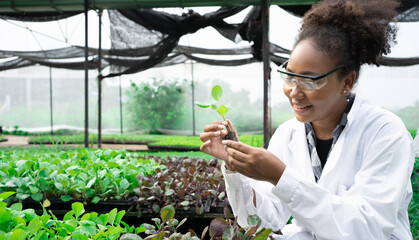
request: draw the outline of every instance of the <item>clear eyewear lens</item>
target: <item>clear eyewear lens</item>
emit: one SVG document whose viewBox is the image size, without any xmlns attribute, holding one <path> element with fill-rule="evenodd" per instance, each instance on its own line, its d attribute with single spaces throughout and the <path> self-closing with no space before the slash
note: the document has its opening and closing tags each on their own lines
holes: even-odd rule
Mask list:
<svg viewBox="0 0 419 240">
<path fill-rule="evenodd" d="M 327 81 L 327 77 L 314 81 L 310 79 L 306 78 L 296 77 L 288 75 L 289 74 L 280 73 L 280 74 L 284 81 L 284 84 L 289 87 L 293 87 L 297 84 L 302 90 L 308 91 L 312 91 L 317 90 L 326 85 Z"/>
</svg>

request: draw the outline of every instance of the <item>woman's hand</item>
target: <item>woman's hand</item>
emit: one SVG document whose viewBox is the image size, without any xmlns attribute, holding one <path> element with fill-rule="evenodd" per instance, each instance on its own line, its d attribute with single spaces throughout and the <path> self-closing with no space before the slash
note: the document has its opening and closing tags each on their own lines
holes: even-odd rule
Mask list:
<svg viewBox="0 0 419 240">
<path fill-rule="evenodd" d="M 273 183 L 271 184 L 276 185 L 285 169 L 286 165 L 278 158 L 272 153 L 263 148 L 258 148 L 254 147 L 238 142 L 227 140 L 223 140 L 222 142 L 228 155 L 228 160 L 227 158 L 226 164 L 228 163 L 232 169 L 237 171 L 244 175 L 257 180 L 267 181 Z"/>
<path fill-rule="evenodd" d="M 200 148 L 201 151 L 222 160 L 227 160 L 227 154 L 224 148 L 224 146 L 221 142 L 223 137 L 227 134 L 227 131 L 223 130 L 228 125 L 232 126 L 230 121 L 228 119 L 228 122 L 224 121 L 215 121 L 208 125 L 204 126 L 204 133 L 200 134 L 200 138 L 203 143 Z"/>
</svg>

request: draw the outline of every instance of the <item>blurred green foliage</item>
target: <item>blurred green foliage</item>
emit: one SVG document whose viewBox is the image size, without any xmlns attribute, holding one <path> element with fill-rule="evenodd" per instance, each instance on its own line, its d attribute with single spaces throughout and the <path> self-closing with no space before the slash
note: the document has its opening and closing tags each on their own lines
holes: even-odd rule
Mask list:
<svg viewBox="0 0 419 240">
<path fill-rule="evenodd" d="M 419 116 L 419 101 L 416 101 L 413 105 L 409 106 L 406 107 L 400 110 L 395 112 L 395 114 L 399 116 L 401 118 L 405 125 L 407 129 L 415 129 L 415 130 L 419 128 L 419 120 L 418 122 Z"/>
<path fill-rule="evenodd" d="M 411 230 L 413 237 L 415 240 L 419 239 L 419 158 L 416 158 L 413 171 L 411 180 L 412 184 L 413 194 L 412 199 L 410 203 L 408 211 L 409 213 L 409 217 L 411 226 Z"/>
<path fill-rule="evenodd" d="M 155 133 L 160 128 L 171 128 L 175 127 L 177 123 L 183 119 L 184 114 L 185 89 L 189 86 L 186 80 L 181 81 L 176 79 L 172 81 L 168 81 L 161 79 L 154 79 L 152 83 L 147 82 L 143 82 L 136 84 L 132 82 L 130 89 L 126 92 L 128 97 L 127 108 L 127 114 L 131 122 L 139 129 L 148 129 L 151 133 Z"/>
<path fill-rule="evenodd" d="M 200 147 L 201 143 L 199 136 L 182 136 L 170 135 L 148 134 L 125 134 L 121 135 L 117 134 L 110 134 L 108 135 L 103 135 L 101 140 L 116 143 L 133 143 L 163 146 L 172 146 L 195 147 Z M 29 139 L 29 143 L 34 144 L 56 144 L 58 147 L 62 144 L 66 144 L 70 143 L 77 144 L 84 144 L 84 134 L 76 134 L 74 135 L 52 135 L 34 136 Z M 246 144 L 256 147 L 263 147 L 263 134 L 257 134 L 255 135 L 239 135 L 240 141 Z M 96 143 L 98 138 L 97 134 L 89 134 L 89 143 Z"/>
</svg>

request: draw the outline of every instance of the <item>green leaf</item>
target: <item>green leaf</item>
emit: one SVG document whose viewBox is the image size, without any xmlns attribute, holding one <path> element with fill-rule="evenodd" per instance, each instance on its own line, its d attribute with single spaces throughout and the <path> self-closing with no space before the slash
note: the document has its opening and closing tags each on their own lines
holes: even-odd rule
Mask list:
<svg viewBox="0 0 419 240">
<path fill-rule="evenodd" d="M 226 226 L 224 229 L 223 235 L 223 239 L 225 239 L 229 240 L 233 239 L 234 234 L 234 230 L 233 226 Z"/>
<path fill-rule="evenodd" d="M 20 224 L 24 224 L 22 225 L 26 226 L 26 221 L 22 218 L 18 216 L 16 216 L 12 219 L 14 220 L 12 221 L 15 227 L 16 226 Z M 1 218 L 4 216 L 0 217 L 0 222 L 2 222 Z M 7 222 L 6 220 L 5 222 Z"/>
<path fill-rule="evenodd" d="M 41 220 L 37 219 L 34 219 L 30 221 L 27 228 L 30 232 L 32 234 L 36 233 L 37 232 L 41 229 L 42 225 L 42 224 Z"/>
<path fill-rule="evenodd" d="M 34 201 L 39 202 L 43 199 L 43 194 L 41 193 L 34 193 L 36 194 L 32 194 L 31 196 Z"/>
<path fill-rule="evenodd" d="M 22 201 L 30 197 L 30 195 L 29 194 L 17 193 L 16 196 L 18 200 L 22 200 Z"/>
<path fill-rule="evenodd" d="M 96 177 L 94 177 L 94 178 L 90 180 L 86 186 L 86 188 L 91 188 L 91 186 L 95 183 L 96 179 Z"/>
<path fill-rule="evenodd" d="M 72 209 L 74 212 L 76 216 L 76 218 L 77 218 L 85 212 L 83 204 L 79 202 L 76 202 L 72 204 Z"/>
<path fill-rule="evenodd" d="M 221 192 L 218 196 L 218 197 L 221 201 L 225 196 L 225 192 L 223 192 L 225 191 Z"/>
<path fill-rule="evenodd" d="M 9 239 L 10 240 L 20 240 L 24 239 L 25 231 L 21 229 L 15 229 Z"/>
<path fill-rule="evenodd" d="M 217 110 L 218 108 L 218 103 L 216 102 L 212 102 L 211 105 L 210 105 L 213 110 Z"/>
<path fill-rule="evenodd" d="M 48 240 L 48 236 L 45 230 L 41 230 L 43 231 L 38 232 L 33 239 L 36 240 Z"/>
<path fill-rule="evenodd" d="M 64 187 L 62 186 L 64 185 L 58 182 L 54 182 L 55 187 L 60 191 L 63 191 Z"/>
<path fill-rule="evenodd" d="M 195 103 L 198 107 L 205 108 L 209 108 L 211 104 L 207 103 L 195 102 Z"/>
<path fill-rule="evenodd" d="M 136 234 L 128 233 L 124 234 L 123 234 L 119 240 L 142 240 L 142 238 Z"/>
<path fill-rule="evenodd" d="M 119 211 L 116 217 L 115 222 L 117 225 L 120 224 L 122 219 L 126 212 L 124 211 L 126 210 L 123 210 Z"/>
<path fill-rule="evenodd" d="M 225 117 L 225 115 L 228 111 L 229 109 L 223 105 L 221 105 L 217 110 L 217 111 L 221 116 Z"/>
<path fill-rule="evenodd" d="M 152 210 L 156 213 L 158 213 L 159 212 L 161 208 L 160 209 L 160 205 L 155 203 L 155 204 L 152 205 Z"/>
<path fill-rule="evenodd" d="M 62 227 L 69 233 L 73 233 L 76 229 L 74 226 L 67 224 L 62 224 Z"/>
<path fill-rule="evenodd" d="M 50 206 L 51 206 L 51 202 L 47 199 L 45 199 L 42 205 L 44 205 L 42 206 L 46 208 Z"/>
<path fill-rule="evenodd" d="M 86 236 L 82 234 L 73 234 L 70 236 L 74 238 L 70 238 L 73 239 L 87 240 L 89 239 L 88 236 Z"/>
<path fill-rule="evenodd" d="M 6 192 L 0 193 L 0 201 L 2 201 L 6 199 L 16 193 L 14 192 L 13 192 L 9 191 L 11 192 Z"/>
<path fill-rule="evenodd" d="M 172 205 L 168 205 L 164 207 L 163 207 L 160 212 L 161 220 L 162 218 L 163 223 L 169 221 L 173 218 L 175 214 L 175 210 L 173 206 Z"/>
<path fill-rule="evenodd" d="M 159 232 L 157 235 L 157 240 L 162 240 L 164 237 L 166 233 L 167 232 L 161 231 L 163 232 Z"/>
<path fill-rule="evenodd" d="M 23 208 L 22 203 L 16 203 L 10 206 L 11 211 L 12 210 L 18 211 L 22 211 Z"/>
<path fill-rule="evenodd" d="M 124 180 L 121 180 L 120 184 L 120 188 L 123 190 L 128 189 L 129 185 L 130 185 L 127 179 L 122 179 Z"/>
<path fill-rule="evenodd" d="M 10 211 L 6 211 L 3 207 L 1 210 L 0 208 L 0 224 L 6 223 L 10 222 L 10 221 L 12 218 L 12 213 L 11 215 Z"/>
<path fill-rule="evenodd" d="M 26 220 L 30 221 L 30 220 L 38 218 L 38 215 L 36 214 L 34 209 L 25 209 L 21 212 L 25 215 Z"/>
<path fill-rule="evenodd" d="M 251 215 L 247 217 L 247 222 L 249 225 L 250 226 L 255 226 L 259 227 L 261 223 L 261 219 L 256 215 Z"/>
<path fill-rule="evenodd" d="M 268 239 L 270 234 L 271 234 L 272 230 L 273 229 L 266 229 L 264 230 L 255 236 L 252 240 L 264 240 Z"/>
<path fill-rule="evenodd" d="M 64 215 L 63 220 L 66 221 L 71 219 L 74 215 L 74 210 L 70 210 L 72 211 L 69 211 Z"/>
<path fill-rule="evenodd" d="M 247 237 L 251 236 L 257 232 L 258 228 L 257 226 L 253 226 L 249 228 L 248 228 L 243 237 L 243 238 L 247 238 Z"/>
<path fill-rule="evenodd" d="M 49 215 L 43 215 L 45 216 L 40 216 L 40 219 L 45 226 L 50 218 L 51 220 L 51 216 Z"/>
<path fill-rule="evenodd" d="M 172 189 L 167 189 L 164 194 L 165 196 L 169 196 L 175 194 L 175 191 Z"/>
<path fill-rule="evenodd" d="M 108 221 L 108 218 L 109 214 L 102 214 L 98 217 L 102 220 L 103 225 L 107 225 Z"/>
<path fill-rule="evenodd" d="M 137 234 L 145 232 L 145 231 L 148 229 L 142 226 L 140 226 L 141 227 L 137 227 L 135 230 L 135 234 L 136 232 Z"/>
<path fill-rule="evenodd" d="M 43 170 L 39 171 L 38 176 L 41 178 L 47 178 L 49 176 L 48 171 L 47 172 L 44 168 Z"/>
<path fill-rule="evenodd" d="M 67 202 L 71 200 L 73 198 L 71 196 L 67 195 L 62 195 L 60 198 L 63 202 Z"/>
<path fill-rule="evenodd" d="M 93 225 L 84 224 L 80 227 L 80 231 L 85 234 L 85 235 L 90 236 L 94 234 L 96 230 L 96 227 Z"/>
<path fill-rule="evenodd" d="M 95 204 L 96 204 L 102 199 L 100 197 L 96 196 L 92 199 L 92 203 Z"/>
<path fill-rule="evenodd" d="M 219 100 L 219 97 L 220 99 L 223 93 L 223 92 L 222 88 L 218 85 L 215 85 L 212 89 L 211 91 L 211 95 L 213 98 L 214 99 L 217 101 Z"/>
<path fill-rule="evenodd" d="M 90 213 L 85 213 L 87 214 L 84 214 L 80 220 L 80 221 L 89 220 L 90 220 L 91 216 Z"/>
<path fill-rule="evenodd" d="M 108 223 L 111 225 L 113 225 L 117 214 L 117 209 L 115 208 L 109 212 L 108 219 Z"/>
</svg>

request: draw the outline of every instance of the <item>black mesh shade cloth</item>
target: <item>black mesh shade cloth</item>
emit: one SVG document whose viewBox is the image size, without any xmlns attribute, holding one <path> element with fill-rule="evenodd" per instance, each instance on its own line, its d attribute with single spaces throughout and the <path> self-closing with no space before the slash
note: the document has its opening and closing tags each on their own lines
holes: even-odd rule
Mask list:
<svg viewBox="0 0 419 240">
<path fill-rule="evenodd" d="M 244 6 L 236 7 L 222 7 L 215 11 L 201 15 L 191 10 L 181 15 L 172 14 L 151 9 L 119 10 L 109 10 L 110 25 L 111 49 L 102 49 L 102 68 L 109 67 L 109 74 L 103 77 L 111 77 L 139 72 L 151 68 L 183 63 L 189 60 L 212 65 L 227 66 L 236 66 L 261 61 L 262 51 L 261 6 L 253 6 L 241 23 L 232 24 L 224 21 L 225 18 L 232 16 L 244 10 Z M 34 65 L 41 65 L 58 68 L 62 68 L 79 70 L 84 69 L 84 47 L 78 46 L 70 46 L 70 47 L 40 51 L 8 51 L 0 50 L 0 71 Z M 245 41 L 249 42 L 249 46 L 225 49 L 212 49 L 183 46 L 178 44 L 180 37 L 186 34 L 192 33 L 207 27 L 213 27 L 223 36 L 233 42 Z M 407 66 L 419 64 L 419 57 L 401 58 L 382 57 L 379 61 L 382 66 Z M 290 50 L 271 43 L 270 54 L 270 60 L 279 66 L 289 57 Z M 418 6 L 412 6 L 401 13 L 398 17 L 403 19 L 418 20 Z M 89 69 L 96 69 L 98 65 L 98 49 L 89 48 Z M 44 19 L 57 19 L 56 15 L 44 17 Z"/>
</svg>

